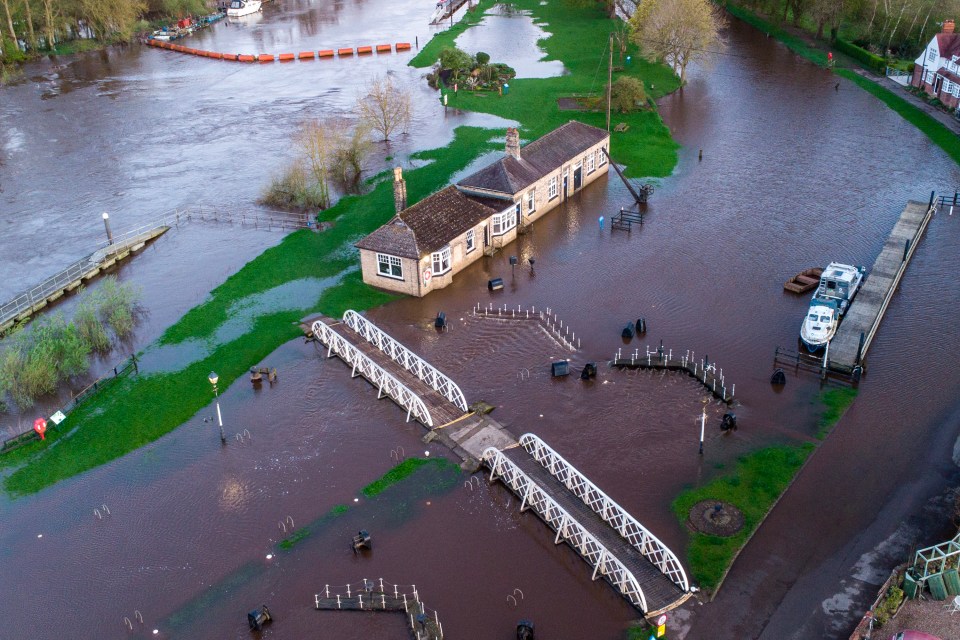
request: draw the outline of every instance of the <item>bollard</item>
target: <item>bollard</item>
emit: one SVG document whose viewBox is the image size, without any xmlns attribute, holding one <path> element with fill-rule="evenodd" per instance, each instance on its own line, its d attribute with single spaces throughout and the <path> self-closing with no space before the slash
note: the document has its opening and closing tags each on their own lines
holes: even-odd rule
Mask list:
<svg viewBox="0 0 960 640">
<path fill-rule="evenodd" d="M 603 230 L 604 224 L 604 216 L 600 216 L 598 219 L 599 227 L 600 230 Z"/>
<path fill-rule="evenodd" d="M 108 240 L 108 244 L 111 245 L 114 243 L 113 237 L 109 222 L 109 214 L 105 211 L 102 216 Z"/>
<path fill-rule="evenodd" d="M 902 262 L 903 261 L 904 263 L 907 259 L 908 254 L 910 250 L 910 239 L 905 240 L 905 245 Z"/>
</svg>

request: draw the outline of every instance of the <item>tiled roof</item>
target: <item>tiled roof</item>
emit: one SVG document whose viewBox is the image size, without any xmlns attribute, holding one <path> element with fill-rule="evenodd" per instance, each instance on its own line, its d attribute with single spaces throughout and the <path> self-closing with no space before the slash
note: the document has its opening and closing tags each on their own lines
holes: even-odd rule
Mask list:
<svg viewBox="0 0 960 640">
<path fill-rule="evenodd" d="M 473 188 L 513 195 L 520 192 L 566 162 L 571 160 L 608 137 L 607 131 L 575 121 L 571 121 L 521 148 L 519 160 L 511 156 L 507 156 L 479 171 L 459 181 L 458 185 L 466 189 Z"/>
<path fill-rule="evenodd" d="M 452 185 L 406 209 L 387 223 L 356 243 L 357 248 L 386 253 L 400 257 L 417 259 L 442 248 L 455 238 L 506 207 L 492 209 L 476 199 L 467 196 Z"/>
<path fill-rule="evenodd" d="M 960 55 L 960 33 L 941 33 L 936 35 L 940 56 L 949 60 L 953 55 Z"/>
</svg>

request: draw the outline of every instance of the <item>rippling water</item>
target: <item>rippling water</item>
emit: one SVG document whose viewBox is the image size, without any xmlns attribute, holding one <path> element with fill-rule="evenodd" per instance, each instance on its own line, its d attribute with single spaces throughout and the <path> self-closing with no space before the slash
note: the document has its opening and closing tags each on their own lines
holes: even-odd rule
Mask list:
<svg viewBox="0 0 960 640">
<path fill-rule="evenodd" d="M 794 376 L 780 395 L 767 385 L 775 345 L 793 345 L 807 299 L 783 293 L 782 282 L 804 268 L 839 259 L 870 266 L 906 200 L 960 181 L 960 171 L 937 147 L 868 95 L 809 65 L 735 22 L 730 32 L 731 52 L 709 70 L 695 70 L 686 89 L 662 101 L 664 119 L 684 146 L 675 176 L 660 182 L 643 227 L 626 234 L 596 225 L 629 201 L 626 191 L 612 174 L 543 219 L 514 246 L 467 269 L 452 286 L 423 300 L 403 300 L 369 313 L 372 319 L 456 379 L 468 397 L 497 404 L 495 416 L 518 434 L 533 430 L 679 552 L 687 536 L 668 508 L 678 489 L 712 479 L 743 453 L 770 443 L 805 442 L 811 434 L 817 381 Z M 447 456 L 445 450 L 420 443 L 423 430 L 335 359 L 293 340 L 259 364 L 279 369 L 279 383 L 257 390 L 241 379 L 220 396 L 230 444 L 221 449 L 210 406 L 168 436 L 125 457 L 35 496 L 0 503 L 0 583 L 18 585 L 7 593 L 6 627 L 17 637 L 128 636 L 122 620 L 138 610 L 161 637 L 247 638 L 245 612 L 265 601 L 277 617 L 268 635 L 354 637 L 403 633 L 397 618 L 314 612 L 312 594 L 330 585 L 372 577 L 416 585 L 451 637 L 509 637 L 518 618 L 531 617 L 545 638 L 618 638 L 635 613 L 566 546 L 554 546 L 552 534 L 499 484 L 438 490 L 413 479 L 388 501 L 354 501 L 359 488 L 392 467 L 391 450 Z M 179 201 L 210 194 L 243 203 L 284 153 L 278 136 L 304 114 L 347 103 L 351 84 L 381 66 L 412 77 L 400 58 L 356 60 L 356 73 L 337 75 L 339 93 L 316 79 L 321 66 L 234 67 L 149 49 L 86 57 L 79 65 L 92 85 L 122 76 L 120 94 L 99 103 L 80 85 L 46 103 L 29 83 L 14 88 L 2 105 L 5 117 L 38 104 L 78 108 L 84 131 L 105 129 L 122 108 L 117 140 L 100 140 L 114 159 L 95 162 L 68 144 L 64 154 L 86 174 L 52 176 L 46 210 L 71 211 L 73 181 L 91 188 L 87 218 L 104 207 L 144 210 L 164 193 Z M 826 505 L 857 495 L 844 522 L 822 527 L 822 540 L 849 540 L 896 480 L 888 451 L 918 457 L 960 382 L 947 366 L 960 346 L 951 327 L 960 285 L 951 275 L 960 219 L 935 218 L 881 328 L 855 410 L 814 459 L 825 479 L 849 466 L 865 487 L 844 476 L 816 496 Z M 710 357 L 737 386 L 740 431 L 722 437 L 717 427 L 724 410 L 693 379 L 676 374 L 618 372 L 602 367 L 595 382 L 548 377 L 551 360 L 604 361 L 624 346 L 619 329 L 644 316 L 649 331 L 629 348 L 659 345 Z M 229 26 L 206 34 L 205 48 L 283 47 L 314 33 L 326 47 L 338 19 L 336 43 L 399 32 L 370 20 L 385 4 L 343 6 L 356 33 L 340 30 L 345 14 L 291 4 L 305 19 L 291 21 L 267 11 L 255 28 Z M 476 302 L 552 308 L 583 339 L 581 351 L 570 353 L 533 324 L 472 317 Z M 266 560 L 284 534 L 277 524 L 290 515 L 299 526 L 319 519 L 338 503 L 352 508 L 293 549 Z M 27 182 L 8 188 L 3 195 L 21 216 L 43 200 Z M 348 548 L 349 536 L 365 527 L 375 536 L 373 554 L 358 559 Z M 111 168 L 121 157 L 143 161 L 135 188 L 118 179 Z M 42 236 L 39 223 L 14 226 L 12 248 Z M 709 413 L 705 456 L 697 456 L 698 415 Z M 511 276 L 508 256 L 536 257 L 536 274 L 522 266 Z M 451 331 L 439 335 L 431 325 L 439 310 L 447 312 Z M 935 383 L 910 365 L 919 360 L 942 372 Z M 160 149 L 128 139 L 133 131 L 150 131 Z M 485 285 L 489 277 L 505 277 L 505 291 L 490 295 Z M 437 134 L 423 137 L 437 144 L 450 123 L 433 114 Z M 7 136 L 7 149 L 41 143 Z M 525 594 L 517 608 L 505 598 L 518 588 Z M 92 512 L 105 503 L 112 513 L 101 521 Z M 253 438 L 242 445 L 232 436 L 246 429 Z M 179 314 L 157 310 L 158 325 Z M 851 451 L 862 451 L 858 467 L 850 462 Z"/>
</svg>

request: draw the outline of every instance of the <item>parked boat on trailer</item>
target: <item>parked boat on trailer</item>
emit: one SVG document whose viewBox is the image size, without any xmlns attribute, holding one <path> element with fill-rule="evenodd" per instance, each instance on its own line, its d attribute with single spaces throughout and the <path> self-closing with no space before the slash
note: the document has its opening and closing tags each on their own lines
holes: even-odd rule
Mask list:
<svg viewBox="0 0 960 640">
<path fill-rule="evenodd" d="M 839 263 L 830 263 L 823 272 L 800 330 L 800 340 L 811 353 L 815 352 L 826 347 L 835 334 L 838 326 L 863 283 L 865 268 Z"/>
</svg>

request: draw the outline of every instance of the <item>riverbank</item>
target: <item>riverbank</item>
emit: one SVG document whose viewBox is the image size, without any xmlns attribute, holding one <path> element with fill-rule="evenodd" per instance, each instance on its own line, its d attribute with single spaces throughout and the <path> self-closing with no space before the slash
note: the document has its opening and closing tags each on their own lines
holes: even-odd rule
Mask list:
<svg viewBox="0 0 960 640">
<path fill-rule="evenodd" d="M 724 5 L 730 14 L 781 42 L 796 54 L 824 68 L 831 68 L 835 74 L 848 80 L 875 96 L 904 119 L 922 132 L 960 165 L 960 136 L 924 110 L 916 98 L 905 92 L 901 96 L 880 84 L 882 80 L 852 58 L 840 53 L 834 53 L 834 65 L 829 67 L 827 53 L 833 51 L 828 42 L 815 40 L 811 35 L 796 29 L 788 30 L 771 23 L 763 17 L 731 3 Z"/>
<path fill-rule="evenodd" d="M 369 195 L 345 197 L 320 216 L 334 227 L 321 233 L 298 231 L 251 261 L 211 292 L 208 300 L 193 309 L 165 331 L 152 348 L 180 355 L 181 360 L 153 372 L 146 364 L 142 375 L 121 381 L 74 412 L 46 441 L 30 444 L 0 459 L 0 465 L 18 467 L 4 479 L 4 488 L 14 496 L 32 493 L 115 459 L 174 430 L 211 402 L 211 391 L 205 378 L 212 369 L 218 373 L 222 390 L 282 344 L 298 335 L 297 320 L 314 312 L 338 317 L 347 308 L 362 310 L 385 303 L 394 297 L 364 285 L 356 268 L 356 253 L 351 244 L 388 220 L 394 211 L 391 184 L 380 180 Z M 542 7 L 529 0 L 524 0 L 540 21 L 548 16 L 553 35 L 543 43 L 549 54 L 562 61 L 571 74 L 548 81 L 552 91 L 570 91 L 589 84 L 597 61 L 604 51 L 611 22 L 599 10 L 564 7 Z M 413 160 L 424 165 L 406 169 L 409 199 L 413 203 L 445 186 L 456 172 L 499 145 L 492 143 L 502 132 L 461 126 L 448 146 L 412 155 Z M 634 160 L 629 169 L 636 175 L 668 175 L 676 162 L 676 146 L 656 112 L 632 114 L 630 134 L 612 143 L 614 157 L 621 161 L 621 153 Z M 537 92 L 521 89 L 542 81 L 521 79 L 513 101 L 504 101 L 487 113 L 511 114 L 532 137 L 573 116 L 561 113 L 554 103 L 552 109 L 530 109 Z M 269 301 L 284 291 L 281 287 L 307 279 L 328 280 L 320 289 L 298 299 L 294 307 L 274 312 Z M 670 70 L 637 61 L 630 74 L 648 73 L 661 92 L 670 87 Z M 585 54 L 582 38 L 588 36 L 597 42 L 596 51 Z M 598 114 L 577 114 L 589 122 L 596 122 Z"/>
</svg>

